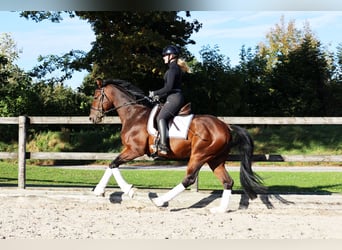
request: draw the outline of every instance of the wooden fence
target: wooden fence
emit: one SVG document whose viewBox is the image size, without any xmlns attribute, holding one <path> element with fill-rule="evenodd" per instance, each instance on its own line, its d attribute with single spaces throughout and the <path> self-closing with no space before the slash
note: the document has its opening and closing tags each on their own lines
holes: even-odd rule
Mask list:
<svg viewBox="0 0 342 250">
<path fill-rule="evenodd" d="M 18 152 L 0 152 L 0 159 L 18 159 L 18 187 L 24 189 L 26 185 L 26 159 L 33 159 L 78 160 L 112 160 L 119 154 L 115 153 L 103 153 L 75 152 L 26 152 L 26 132 L 29 125 L 40 124 L 91 124 L 88 117 L 66 117 L 64 116 L 52 117 L 30 116 L 32 117 L 22 116 L 17 117 L 0 117 L 0 124 L 11 124 L 18 125 Z M 223 121 L 230 124 L 249 125 L 342 125 L 342 117 L 218 117 Z M 311 155 L 307 156 L 299 155 L 267 155 L 255 155 L 253 159 L 255 161 L 269 161 L 273 162 L 280 161 L 286 161 L 311 162 L 315 161 L 334 162 L 338 162 L 342 161 L 342 157 L 339 155 Z M 101 124 L 121 124 L 119 117 L 106 117 Z M 231 155 L 227 160 L 235 161 L 239 160 L 239 156 Z M 142 157 L 139 159 L 150 159 L 147 157 Z"/>
</svg>

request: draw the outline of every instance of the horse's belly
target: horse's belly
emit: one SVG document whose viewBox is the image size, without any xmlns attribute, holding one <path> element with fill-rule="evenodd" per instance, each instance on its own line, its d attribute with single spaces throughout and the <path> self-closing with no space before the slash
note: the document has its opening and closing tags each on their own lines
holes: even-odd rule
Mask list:
<svg viewBox="0 0 342 250">
<path fill-rule="evenodd" d="M 184 158 L 188 158 L 190 157 L 191 149 L 191 142 L 190 140 L 178 139 L 170 139 L 170 146 L 171 150 L 176 158 L 182 159 Z"/>
</svg>

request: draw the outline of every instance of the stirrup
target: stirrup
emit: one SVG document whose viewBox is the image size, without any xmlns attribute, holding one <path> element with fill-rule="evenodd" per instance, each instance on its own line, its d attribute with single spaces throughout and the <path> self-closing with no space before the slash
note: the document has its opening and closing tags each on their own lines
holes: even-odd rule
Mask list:
<svg viewBox="0 0 342 250">
<path fill-rule="evenodd" d="M 150 147 L 152 151 L 150 155 L 150 157 L 155 158 L 159 157 L 158 156 L 158 149 L 156 144 L 151 144 Z"/>
<path fill-rule="evenodd" d="M 170 151 L 170 150 L 167 145 L 163 144 L 159 144 L 161 145 L 158 145 L 158 153 L 163 155 L 167 155 Z"/>
</svg>

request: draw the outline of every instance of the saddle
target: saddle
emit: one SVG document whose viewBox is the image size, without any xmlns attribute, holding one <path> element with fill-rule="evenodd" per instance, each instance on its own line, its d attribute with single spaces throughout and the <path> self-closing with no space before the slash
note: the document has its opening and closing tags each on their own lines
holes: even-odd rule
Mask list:
<svg viewBox="0 0 342 250">
<path fill-rule="evenodd" d="M 191 104 L 190 102 L 188 103 L 181 107 L 181 108 L 176 115 L 177 116 L 183 116 L 190 115 L 192 112 L 191 108 Z M 155 117 L 157 116 L 160 111 L 162 107 L 162 105 L 159 105 L 157 111 L 155 113 Z"/>
<path fill-rule="evenodd" d="M 192 111 L 191 108 L 191 104 L 190 102 L 186 104 L 179 110 L 179 111 L 177 115 L 182 116 L 186 115 L 190 115 Z"/>
<path fill-rule="evenodd" d="M 176 116 L 169 121 L 169 137 L 183 138 L 184 140 L 187 136 L 187 132 L 191 121 L 193 116 L 191 108 L 191 104 L 190 102 L 186 104 L 178 111 L 178 112 Z M 158 133 L 156 123 L 156 118 L 159 112 L 160 112 L 161 106 L 157 105 L 152 109 L 148 122 L 147 127 L 148 133 L 156 137 L 158 136 Z"/>
</svg>

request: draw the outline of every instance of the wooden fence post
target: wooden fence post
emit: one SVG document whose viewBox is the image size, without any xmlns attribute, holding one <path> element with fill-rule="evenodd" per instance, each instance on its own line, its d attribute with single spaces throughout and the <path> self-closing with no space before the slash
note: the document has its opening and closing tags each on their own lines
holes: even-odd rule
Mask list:
<svg viewBox="0 0 342 250">
<path fill-rule="evenodd" d="M 26 187 L 26 127 L 28 120 L 29 119 L 25 116 L 19 116 L 18 123 L 18 128 L 19 126 L 18 133 L 18 188 L 23 189 L 27 188 Z"/>
</svg>

